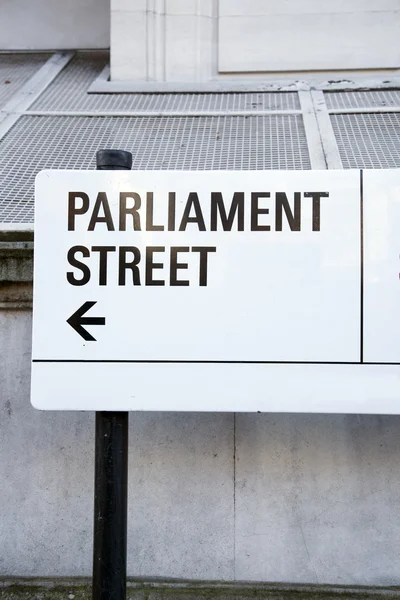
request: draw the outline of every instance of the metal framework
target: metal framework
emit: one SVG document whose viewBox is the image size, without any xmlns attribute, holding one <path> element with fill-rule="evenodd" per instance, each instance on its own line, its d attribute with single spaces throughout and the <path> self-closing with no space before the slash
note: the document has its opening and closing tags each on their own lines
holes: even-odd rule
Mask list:
<svg viewBox="0 0 400 600">
<path fill-rule="evenodd" d="M 23 61 L 7 54 L 0 55 L 0 78 L 0 230 L 33 229 L 33 183 L 38 171 L 45 168 L 94 168 L 93 157 L 97 149 L 113 145 L 133 152 L 133 169 L 323 169 L 400 167 L 400 81 L 379 78 L 312 84 L 308 81 L 283 83 L 229 84 L 229 89 L 193 91 L 158 93 L 147 91 L 111 93 L 116 86 L 104 86 L 108 76 L 108 54 L 100 52 L 66 53 L 31 55 Z M 12 78 L 16 83 L 11 94 L 6 84 Z"/>
</svg>

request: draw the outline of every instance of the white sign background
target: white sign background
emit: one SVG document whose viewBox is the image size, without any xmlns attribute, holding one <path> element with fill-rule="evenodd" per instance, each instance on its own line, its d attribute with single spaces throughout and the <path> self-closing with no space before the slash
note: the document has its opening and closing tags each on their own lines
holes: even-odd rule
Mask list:
<svg viewBox="0 0 400 600">
<path fill-rule="evenodd" d="M 399 321 L 400 171 L 357 171 L 278 171 L 210 172 L 144 171 L 43 171 L 36 180 L 32 404 L 38 408 L 57 410 L 161 410 L 400 413 Z M 134 231 L 128 214 L 126 231 L 118 231 L 119 192 L 136 192 L 141 198 L 140 219 L 144 230 L 146 195 L 150 190 L 154 195 L 154 224 L 164 225 L 164 231 Z M 238 231 L 236 218 L 231 231 L 210 230 L 210 192 L 221 192 L 228 212 L 234 192 L 245 192 L 244 231 Z M 196 223 L 189 223 L 184 231 L 168 231 L 168 192 L 175 192 L 177 229 L 190 191 L 197 192 L 207 231 L 200 231 Z M 169 286 L 170 247 L 216 247 L 216 251 L 208 254 L 207 286 L 199 286 L 199 252 L 180 252 L 178 261 L 189 266 L 178 271 L 178 279 L 190 280 L 190 286 Z M 301 194 L 301 231 L 292 231 L 283 212 L 283 231 L 275 231 L 275 192 L 285 192 L 292 210 L 295 191 Z M 140 285 L 133 285 L 131 271 L 127 271 L 125 285 L 118 285 L 118 249 L 121 245 L 140 248 Z M 92 270 L 87 285 L 72 286 L 65 275 L 72 270 L 78 279 L 83 274 L 67 262 L 68 250 L 76 245 L 89 248 L 90 258 L 77 257 Z M 105 325 L 82 325 L 97 341 L 85 341 L 66 321 L 86 302 L 97 302 L 84 317 L 105 317 Z M 106 192 L 116 231 L 109 231 L 105 223 L 97 223 L 93 231 L 87 229 L 99 191 Z M 80 190 L 91 198 L 87 213 L 75 215 L 75 231 L 68 231 L 68 193 Z M 152 261 L 165 265 L 153 271 L 153 278 L 165 280 L 165 286 L 145 286 L 145 247 L 165 247 L 165 252 L 156 252 Z M 270 198 L 259 198 L 259 209 L 269 208 L 269 214 L 258 214 L 258 225 L 270 225 L 271 231 L 250 231 L 251 192 L 270 192 Z M 99 286 L 99 253 L 91 249 L 100 245 L 117 248 L 107 254 L 107 284 Z M 320 231 L 313 231 L 313 201 L 304 192 L 329 192 L 320 201 Z"/>
</svg>

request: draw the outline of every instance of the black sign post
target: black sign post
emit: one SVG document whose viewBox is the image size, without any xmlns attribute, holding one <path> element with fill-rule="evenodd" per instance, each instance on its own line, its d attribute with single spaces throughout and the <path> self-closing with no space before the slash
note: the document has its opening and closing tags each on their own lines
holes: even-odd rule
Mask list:
<svg viewBox="0 0 400 600">
<path fill-rule="evenodd" d="M 96 412 L 94 525 L 93 563 L 92 600 L 125 600 L 126 596 L 127 517 L 128 444 L 128 434 L 129 412 L 110 412 Z M 132 153 L 116 150 L 100 150 L 96 156 L 96 166 L 98 170 L 130 170 L 132 166 Z"/>
</svg>

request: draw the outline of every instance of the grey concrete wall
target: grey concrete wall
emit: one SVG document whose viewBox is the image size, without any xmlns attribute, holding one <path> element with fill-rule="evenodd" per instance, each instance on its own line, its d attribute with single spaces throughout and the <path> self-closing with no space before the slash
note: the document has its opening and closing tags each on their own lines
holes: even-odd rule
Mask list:
<svg viewBox="0 0 400 600">
<path fill-rule="evenodd" d="M 132 413 L 130 417 L 128 575 L 235 580 L 253 580 L 345 584 L 400 585 L 400 417 L 376 416 L 257 414 L 214 414 Z M 0 327 L 0 576 L 70 576 L 91 575 L 94 415 L 87 413 L 38 412 L 29 403 L 31 310 L 14 310 L 20 303 L 11 285 L 1 304 Z"/>
<path fill-rule="evenodd" d="M 34 0 L 0 0 L 0 50 L 19 50 L 81 48 L 108 48 L 110 43 L 110 0 Z"/>
</svg>

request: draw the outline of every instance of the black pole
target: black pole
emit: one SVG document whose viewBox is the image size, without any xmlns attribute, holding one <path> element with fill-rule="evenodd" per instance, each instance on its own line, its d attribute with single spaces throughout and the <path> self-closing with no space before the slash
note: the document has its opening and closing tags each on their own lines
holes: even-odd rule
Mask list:
<svg viewBox="0 0 400 600">
<path fill-rule="evenodd" d="M 93 573 L 92 588 L 92 600 L 126 600 L 127 516 L 128 443 L 128 432 L 129 412 L 96 412 L 94 511 Z M 132 165 L 132 155 L 128 152 L 116 150 L 100 150 L 96 156 L 96 166 L 98 170 L 130 170 Z"/>
</svg>

